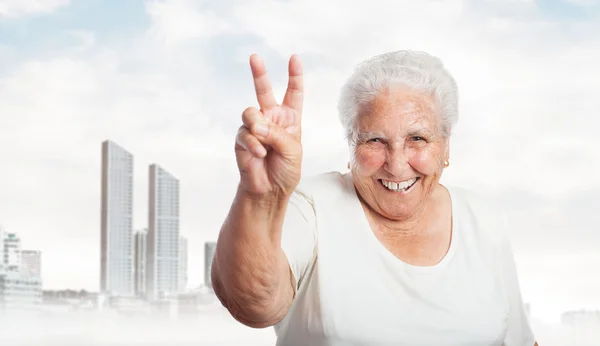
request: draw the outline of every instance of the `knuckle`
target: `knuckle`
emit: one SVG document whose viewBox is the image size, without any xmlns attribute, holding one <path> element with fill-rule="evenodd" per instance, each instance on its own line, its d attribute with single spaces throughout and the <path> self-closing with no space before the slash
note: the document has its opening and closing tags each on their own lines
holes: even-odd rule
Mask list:
<svg viewBox="0 0 600 346">
<path fill-rule="evenodd" d="M 240 126 L 238 129 L 236 137 L 239 138 L 245 133 L 243 132 L 247 132 L 247 128 L 244 126 Z"/>
<path fill-rule="evenodd" d="M 244 127 L 240 127 L 237 134 L 236 139 L 237 142 L 242 143 L 248 138 L 248 130 Z"/>
<path fill-rule="evenodd" d="M 251 107 L 247 107 L 243 112 L 243 114 L 246 114 L 258 111 L 255 107 L 249 106 Z"/>
<path fill-rule="evenodd" d="M 259 112 L 259 110 L 254 107 L 248 107 L 243 111 L 242 116 L 245 119 L 250 119 L 251 117 Z"/>
</svg>

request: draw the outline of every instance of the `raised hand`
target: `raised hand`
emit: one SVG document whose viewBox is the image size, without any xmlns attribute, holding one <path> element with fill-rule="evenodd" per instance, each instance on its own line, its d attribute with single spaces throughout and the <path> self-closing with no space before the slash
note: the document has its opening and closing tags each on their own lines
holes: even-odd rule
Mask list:
<svg viewBox="0 0 600 346">
<path fill-rule="evenodd" d="M 260 109 L 252 107 L 246 109 L 242 115 L 243 124 L 237 133 L 235 148 L 236 158 L 240 173 L 240 188 L 248 194 L 259 197 L 267 197 L 271 195 L 277 195 L 290 196 L 300 180 L 302 156 L 301 133 L 301 122 L 303 99 L 303 74 L 301 60 L 294 54 L 289 61 L 289 78 L 287 90 L 281 106 L 276 102 L 263 60 L 254 53 L 250 58 L 250 64 L 257 98 Z"/>
</svg>

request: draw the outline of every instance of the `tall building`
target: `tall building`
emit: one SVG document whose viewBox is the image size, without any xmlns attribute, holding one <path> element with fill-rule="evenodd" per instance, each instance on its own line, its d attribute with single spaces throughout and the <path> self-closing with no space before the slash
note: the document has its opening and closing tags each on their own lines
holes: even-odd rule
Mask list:
<svg viewBox="0 0 600 346">
<path fill-rule="evenodd" d="M 133 202 L 133 155 L 115 143 L 107 140 L 102 143 L 101 199 L 101 292 L 114 295 L 127 296 L 132 296 L 134 291 L 133 278 L 133 255 L 132 236 Z"/>
<path fill-rule="evenodd" d="M 21 250 L 21 272 L 25 275 L 35 277 L 41 277 L 41 252 L 34 250 Z"/>
<path fill-rule="evenodd" d="M 16 271 L 20 269 L 21 263 L 21 242 L 19 237 L 15 233 L 11 233 L 7 232 L 0 228 L 0 271 Z"/>
<path fill-rule="evenodd" d="M 9 233 L 0 228 L 0 314 L 10 313 L 12 317 L 14 313 L 23 312 L 37 311 L 42 301 L 42 284 L 40 275 L 30 275 L 40 268 L 39 251 L 26 251 L 24 258 L 21 249 L 21 241 L 17 234 L 13 233 Z M 28 257 L 27 253 L 37 253 L 39 256 Z"/>
<path fill-rule="evenodd" d="M 206 242 L 205 245 L 205 257 L 204 278 L 205 284 L 208 288 L 212 290 L 211 272 L 212 262 L 214 257 L 214 253 L 216 248 L 216 242 Z"/>
<path fill-rule="evenodd" d="M 42 294 L 43 294 L 41 278 L 38 276 L 26 276 L 18 271 L 0 271 L 0 314 L 10 313 L 12 314 L 22 312 L 38 312 L 42 302 Z"/>
<path fill-rule="evenodd" d="M 188 241 L 186 237 L 180 236 L 179 249 L 179 292 L 185 292 L 187 288 L 188 282 Z"/>
<path fill-rule="evenodd" d="M 146 268 L 147 264 L 147 227 L 136 232 L 134 236 L 134 280 L 135 292 L 136 296 L 141 297 L 146 297 L 146 282 L 147 272 Z"/>
<path fill-rule="evenodd" d="M 149 206 L 148 239 L 147 292 L 150 299 L 156 299 L 166 295 L 177 294 L 179 287 L 179 201 L 180 192 L 178 179 L 157 164 L 152 164 L 149 168 Z"/>
<path fill-rule="evenodd" d="M 1 273 L 4 269 L 5 265 L 5 255 L 4 242 L 3 240 L 5 236 L 5 232 L 2 226 L 0 224 L 0 271 Z"/>
</svg>

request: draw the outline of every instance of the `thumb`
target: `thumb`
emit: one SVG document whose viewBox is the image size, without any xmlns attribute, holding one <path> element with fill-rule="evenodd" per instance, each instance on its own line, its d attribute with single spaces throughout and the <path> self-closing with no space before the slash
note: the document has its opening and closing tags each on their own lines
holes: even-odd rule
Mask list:
<svg viewBox="0 0 600 346">
<path fill-rule="evenodd" d="M 274 150 L 283 155 L 286 156 L 297 154 L 300 149 L 300 144 L 293 135 L 286 131 L 283 127 L 271 122 L 258 122 L 253 125 L 251 131 L 261 143 L 271 146 Z"/>
</svg>

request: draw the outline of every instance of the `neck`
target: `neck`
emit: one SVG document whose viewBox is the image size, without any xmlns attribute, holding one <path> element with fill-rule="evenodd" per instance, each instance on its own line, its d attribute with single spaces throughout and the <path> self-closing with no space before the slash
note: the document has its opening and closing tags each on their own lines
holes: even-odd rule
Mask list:
<svg viewBox="0 0 600 346">
<path fill-rule="evenodd" d="M 375 210 L 369 205 L 359 196 L 361 203 L 373 230 L 383 235 L 409 237 L 428 235 L 436 231 L 434 227 L 431 227 L 434 222 L 436 211 L 439 203 L 437 197 L 439 189 L 435 189 L 428 197 L 426 201 L 410 215 L 400 218 L 394 218 L 386 216 Z"/>
</svg>

